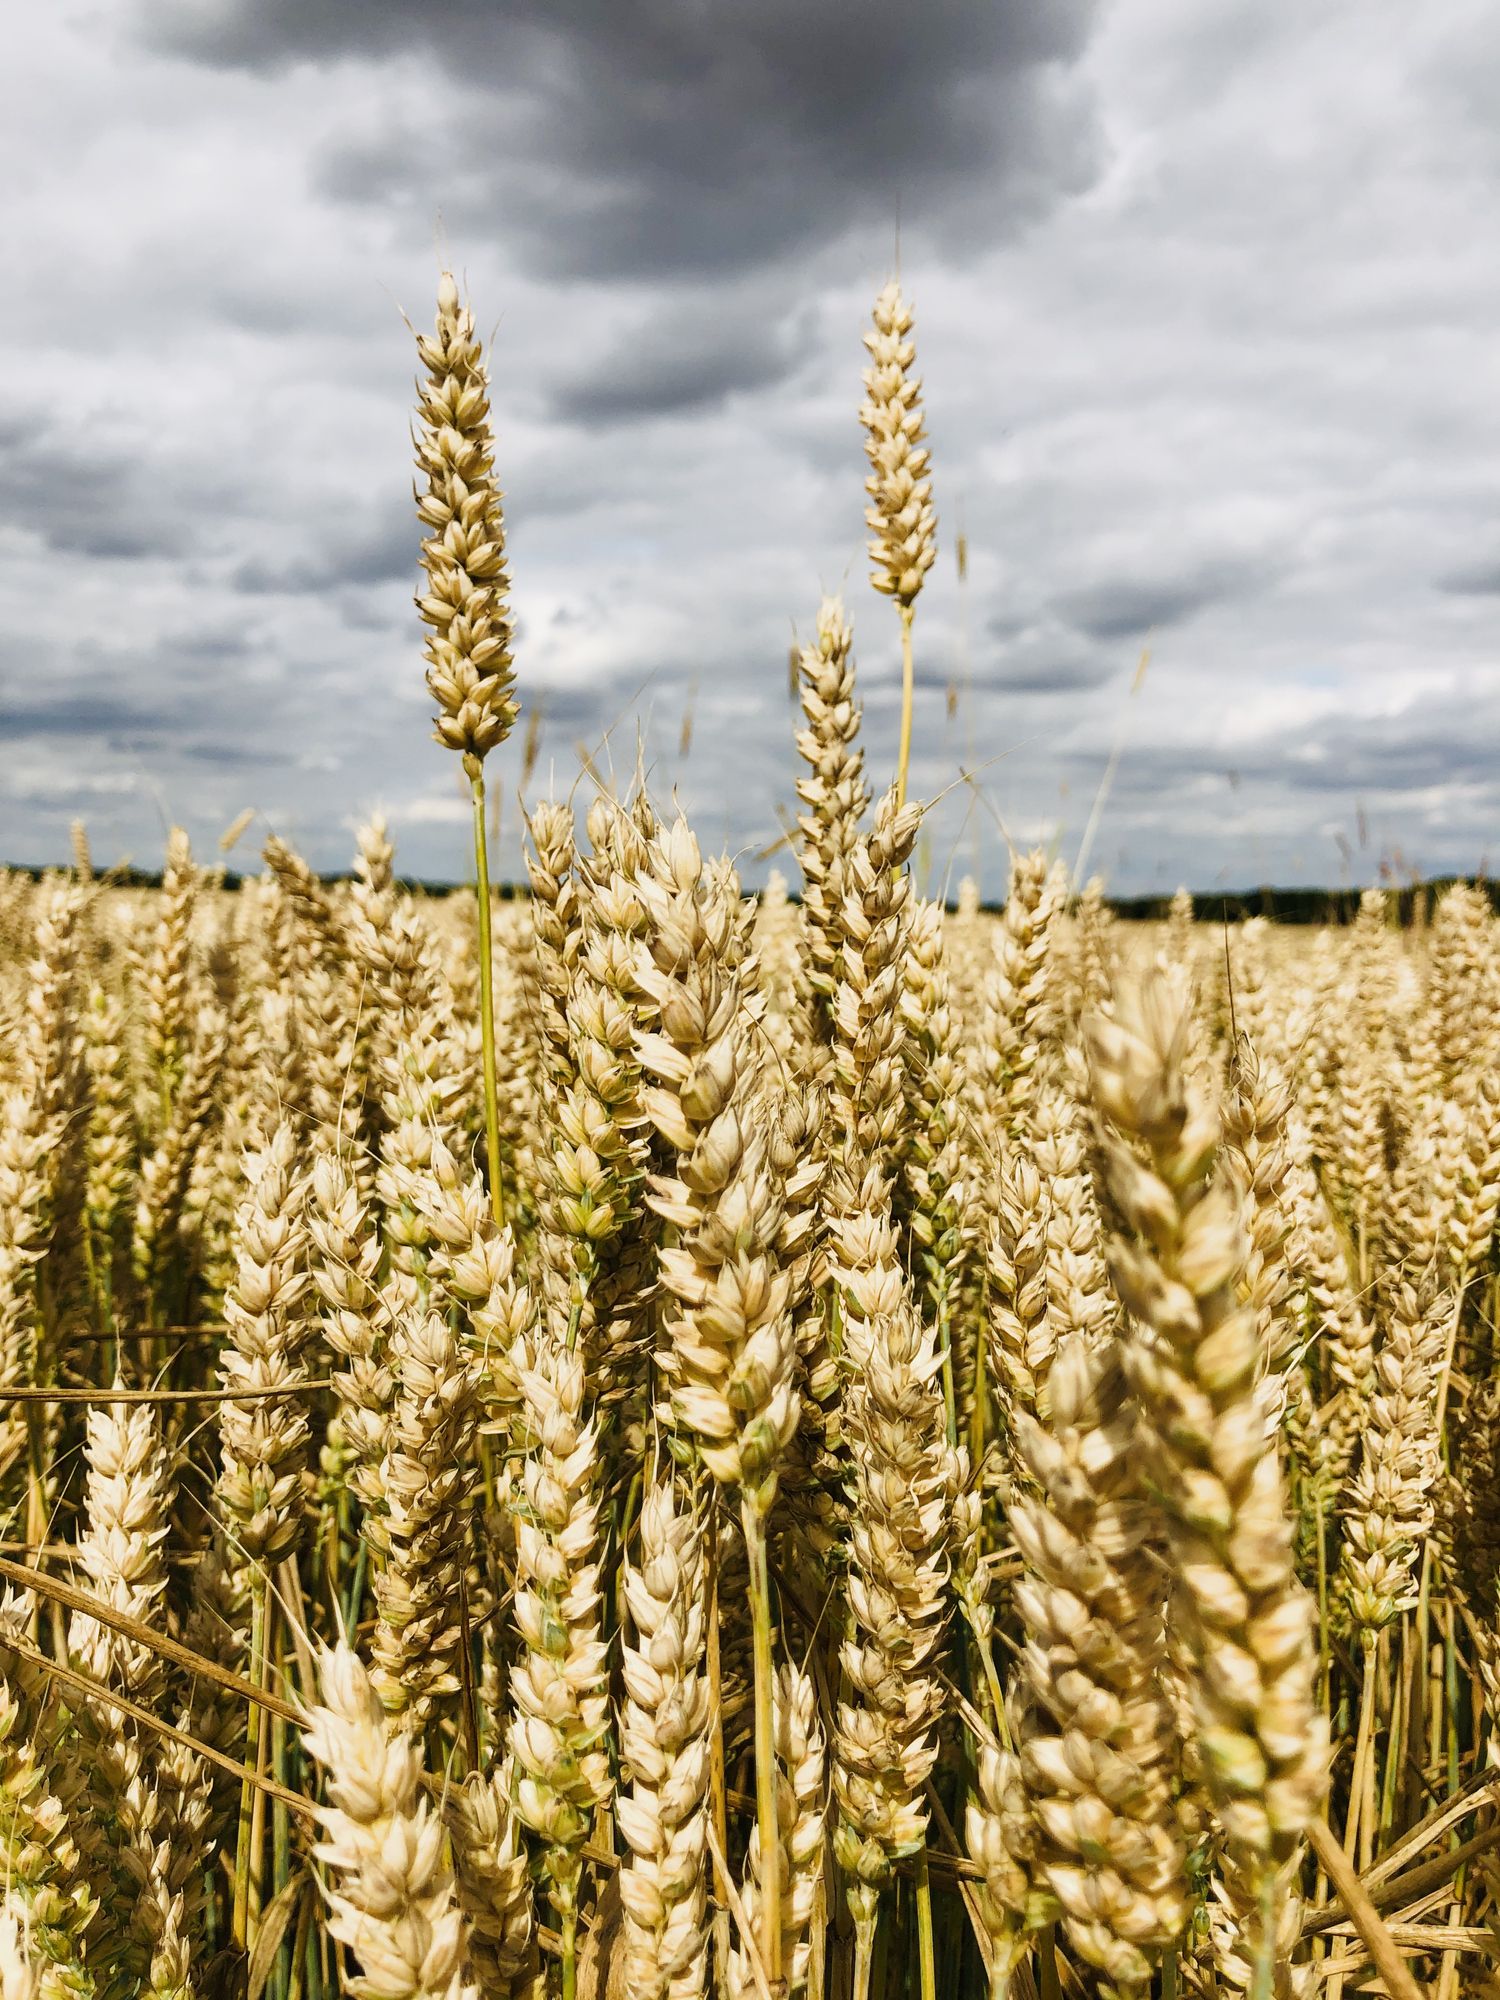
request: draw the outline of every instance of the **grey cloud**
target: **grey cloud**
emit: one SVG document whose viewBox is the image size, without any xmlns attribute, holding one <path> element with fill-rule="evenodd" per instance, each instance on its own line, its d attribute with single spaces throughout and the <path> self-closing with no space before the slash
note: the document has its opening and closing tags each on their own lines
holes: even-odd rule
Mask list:
<svg viewBox="0 0 1500 2000">
<path fill-rule="evenodd" d="M 32 695 L 16 701 L 0 690 L 0 729 L 7 738 L 17 741 L 40 737 L 83 738 L 114 735 L 121 732 L 160 729 L 164 724 L 158 704 L 114 696 L 101 689 L 64 690 L 42 697 Z"/>
<path fill-rule="evenodd" d="M 229 578 L 236 589 L 250 596 L 316 594 L 342 586 L 377 586 L 399 581 L 415 584 L 421 533 L 409 498 L 397 494 L 362 513 L 351 509 L 340 510 L 332 519 L 318 520 L 311 534 L 298 536 L 298 553 L 280 559 L 263 555 L 248 558 L 232 567 Z"/>
<path fill-rule="evenodd" d="M 1494 558 L 1448 572 L 1437 580 L 1437 589 L 1444 594 L 1456 596 L 1500 596 L 1500 554 Z"/>
<path fill-rule="evenodd" d="M 102 561 L 181 557 L 191 551 L 198 539 L 171 496 L 153 490 L 141 461 L 106 447 L 89 449 L 81 437 L 38 426 L 0 444 L 0 522 L 36 536 L 55 553 Z"/>
<path fill-rule="evenodd" d="M 282 761 L 285 753 L 282 747 L 263 746 L 258 748 L 230 743 L 215 738 L 183 743 L 177 746 L 177 754 L 193 762 L 210 766 L 236 769 L 273 764 Z"/>
<path fill-rule="evenodd" d="M 1119 671 L 1119 660 L 1099 649 L 1081 645 L 1078 632 L 1052 618 L 1030 618 L 1008 611 L 999 611 L 987 621 L 986 632 L 992 644 L 970 675 L 980 686 L 1013 694 L 1045 695 L 1075 692 L 1100 687 Z"/>
<path fill-rule="evenodd" d="M 192 434 L 170 431 L 164 436 L 144 422 L 127 441 L 120 441 L 124 416 L 135 429 L 136 411 L 92 411 L 82 402 L 67 414 L 12 426 L 0 438 L 0 522 L 32 535 L 57 554 L 122 564 L 154 559 L 181 565 L 212 546 L 222 524 L 243 510 L 247 496 L 244 477 L 194 449 Z"/>
<path fill-rule="evenodd" d="M 605 349 L 554 388 L 550 412 L 562 421 L 588 426 L 697 414 L 720 406 L 734 396 L 782 382 L 805 362 L 810 343 L 809 315 L 803 310 L 774 322 L 748 298 L 738 304 L 725 300 L 709 305 L 674 301 L 621 327 Z"/>
<path fill-rule="evenodd" d="M 1427 719 L 1407 712 L 1391 715 L 1323 719 L 1315 742 L 1275 741 L 1238 736 L 1219 744 L 1158 740 L 1143 732 L 1129 741 L 1113 782 L 1120 799 L 1148 803 L 1154 798 L 1180 796 L 1189 786 L 1250 797 L 1265 791 L 1342 800 L 1406 798 L 1441 788 L 1479 787 L 1500 806 L 1500 775 L 1486 746 L 1498 716 L 1489 717 L 1478 738 L 1466 740 L 1458 712 Z M 1062 750 L 1065 760 L 1079 769 L 1100 767 L 1098 748 L 1069 745 Z"/>
<path fill-rule="evenodd" d="M 439 140 L 427 122 L 393 126 L 388 112 L 324 146 L 315 174 L 320 193 L 359 205 L 438 201 L 446 218 L 470 225 L 502 215 L 542 271 L 637 276 L 746 268 L 871 220 L 945 226 L 957 198 L 970 232 L 1004 233 L 1097 171 L 1100 141 L 1089 104 L 1065 82 L 1093 27 L 1094 0 L 930 0 L 918 23 L 896 0 L 758 0 L 758 5 L 707 11 L 693 0 L 594 0 L 561 13 L 537 0 L 411 8 L 388 0 L 176 0 L 151 0 L 137 9 L 138 30 L 156 47 L 202 62 L 276 74 L 297 63 L 426 55 L 444 67 L 450 87 Z"/>
<path fill-rule="evenodd" d="M 1206 609 L 1255 588 L 1266 588 L 1275 573 L 1268 563 L 1218 559 L 1191 567 L 1180 574 L 1165 574 L 1155 577 L 1126 574 L 1102 578 L 1059 599 L 1060 610 L 1081 631 L 1099 642 L 1139 638 L 1154 629 L 1164 629 L 1182 624 Z"/>
</svg>

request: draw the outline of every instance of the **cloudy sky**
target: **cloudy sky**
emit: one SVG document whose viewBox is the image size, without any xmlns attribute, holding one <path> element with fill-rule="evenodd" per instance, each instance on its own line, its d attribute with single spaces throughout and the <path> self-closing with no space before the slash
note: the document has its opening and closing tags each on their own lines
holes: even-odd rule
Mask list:
<svg viewBox="0 0 1500 2000">
<path fill-rule="evenodd" d="M 987 891 L 1003 879 L 1001 827 L 1076 855 L 1113 751 L 1119 758 L 1092 857 L 1121 891 L 1369 879 L 1384 854 L 1429 872 L 1500 864 L 1500 262 L 1495 253 L 1500 43 L 1487 0 L 923 0 L 424 0 L 54 0 L 13 27 L 0 83 L 4 269 L 0 338 L 0 858 L 58 860 L 80 815 L 100 857 L 153 862 L 174 819 L 204 851 L 250 805 L 323 867 L 344 865 L 357 819 L 382 806 L 411 871 L 461 877 L 468 833 L 454 762 L 429 740 L 416 617 L 408 428 L 414 357 L 404 316 L 425 323 L 442 261 L 458 269 L 493 345 L 494 397 L 519 620 L 521 693 L 544 714 L 536 786 L 573 784 L 580 745 L 622 774 L 636 763 L 760 876 L 794 777 L 785 655 L 824 591 L 843 590 L 854 615 L 871 766 L 888 772 L 897 735 L 897 621 L 866 584 L 857 402 L 867 304 L 896 264 L 916 304 L 940 519 L 941 556 L 917 611 L 916 788 L 939 794 L 924 858 L 935 880 L 980 865 Z M 505 872 L 515 873 L 519 744 L 498 758 Z"/>
</svg>

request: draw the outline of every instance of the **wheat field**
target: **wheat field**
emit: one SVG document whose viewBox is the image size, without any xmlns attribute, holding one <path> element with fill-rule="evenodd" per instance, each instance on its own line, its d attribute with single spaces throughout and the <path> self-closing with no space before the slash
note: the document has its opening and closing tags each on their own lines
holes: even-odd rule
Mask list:
<svg viewBox="0 0 1500 2000">
<path fill-rule="evenodd" d="M 437 730 L 473 794 L 477 894 L 406 891 L 383 823 L 362 830 L 350 878 L 324 882 L 279 838 L 237 890 L 172 832 L 159 890 L 96 877 L 81 830 L 71 870 L 0 876 L 0 1971 L 5 1999 L 364 2000 L 871 2000 L 1499 1993 L 1500 1399 L 1496 1370 L 1500 949 L 1488 897 L 1460 883 L 1410 928 L 1379 890 L 1342 929 L 1196 924 L 1184 893 L 1166 923 L 1126 925 L 1043 851 L 1015 851 L 1003 909 L 922 900 L 909 867 L 924 808 L 906 796 L 919 598 L 937 543 L 910 307 L 893 286 L 875 304 L 863 401 L 873 585 L 898 614 L 907 698 L 893 783 L 866 762 L 849 612 L 829 599 L 797 659 L 795 898 L 779 875 L 758 896 L 647 793 L 587 784 L 530 810 L 527 897 L 490 893 L 484 767 L 523 706 L 482 351 L 449 278 L 420 353 L 414 565 Z"/>
</svg>

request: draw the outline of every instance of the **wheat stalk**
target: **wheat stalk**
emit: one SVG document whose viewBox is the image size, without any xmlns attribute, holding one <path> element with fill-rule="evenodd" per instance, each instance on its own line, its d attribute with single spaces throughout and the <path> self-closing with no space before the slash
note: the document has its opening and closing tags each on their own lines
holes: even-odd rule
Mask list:
<svg viewBox="0 0 1500 2000">
<path fill-rule="evenodd" d="M 911 335 L 915 317 L 896 282 L 882 290 L 873 309 L 873 329 L 863 337 L 872 361 L 864 375 L 865 397 L 859 412 L 866 434 L 865 446 L 871 469 L 865 485 L 870 502 L 865 519 L 873 537 L 868 547 L 875 590 L 894 599 L 900 611 L 903 661 L 902 721 L 895 788 L 897 806 L 904 803 L 910 752 L 913 687 L 911 628 L 915 603 L 936 556 L 936 517 L 931 504 L 930 455 L 925 445 L 920 379 L 912 373 L 916 350 Z"/>
<path fill-rule="evenodd" d="M 416 341 L 428 377 L 418 402 L 417 466 L 428 482 L 418 502 L 418 516 L 429 531 L 420 551 L 427 582 L 416 606 L 427 627 L 427 685 L 437 704 L 435 740 L 460 754 L 471 789 L 477 883 L 483 1067 L 490 1181 L 495 1222 L 502 1222 L 494 1020 L 491 912 L 485 808 L 484 760 L 509 734 L 519 708 L 514 696 L 513 641 L 502 505 L 494 474 L 487 373 L 471 316 L 450 273 L 444 272 L 439 288 L 435 332 Z"/>
</svg>

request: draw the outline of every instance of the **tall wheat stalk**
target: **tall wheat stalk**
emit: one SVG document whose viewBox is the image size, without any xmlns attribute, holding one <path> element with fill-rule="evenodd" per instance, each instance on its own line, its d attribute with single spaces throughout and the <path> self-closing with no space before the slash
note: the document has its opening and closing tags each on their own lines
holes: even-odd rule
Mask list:
<svg viewBox="0 0 1500 2000">
<path fill-rule="evenodd" d="M 512 661 L 513 634 L 501 496 L 494 475 L 487 372 L 469 309 L 463 305 L 450 272 L 440 281 L 435 334 L 417 337 L 418 352 L 429 374 L 418 401 L 417 465 L 428 484 L 418 503 L 419 518 L 430 531 L 421 548 L 427 584 L 416 605 L 430 631 L 426 645 L 428 687 L 437 702 L 436 740 L 459 753 L 471 789 L 478 916 L 481 1024 L 486 1135 L 492 1206 L 497 1226 L 503 1221 L 495 1039 L 490 886 L 483 759 L 509 735 L 518 711 Z"/>
<path fill-rule="evenodd" d="M 865 486 L 871 503 L 865 515 L 872 537 L 869 547 L 874 589 L 895 600 L 900 613 L 902 657 L 902 705 L 895 789 L 897 807 L 905 802 L 910 755 L 914 688 L 912 625 L 916 600 L 936 556 L 935 524 L 921 401 L 921 381 L 912 372 L 916 351 L 911 336 L 915 316 L 896 282 L 882 290 L 873 309 L 873 329 L 864 336 L 872 364 L 863 377 L 866 394 L 860 412 L 871 470 Z"/>
</svg>

